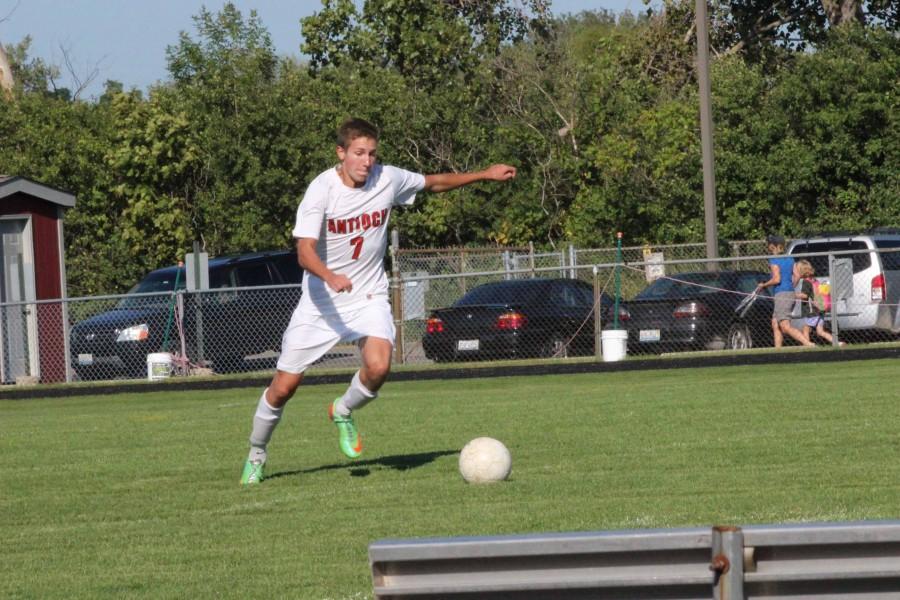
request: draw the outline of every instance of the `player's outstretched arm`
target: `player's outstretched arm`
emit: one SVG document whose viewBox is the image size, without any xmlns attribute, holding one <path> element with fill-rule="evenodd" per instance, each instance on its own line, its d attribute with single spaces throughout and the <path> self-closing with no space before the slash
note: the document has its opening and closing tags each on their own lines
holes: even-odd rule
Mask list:
<svg viewBox="0 0 900 600">
<path fill-rule="evenodd" d="M 425 176 L 425 185 L 424 190 L 432 192 L 443 192 L 458 188 L 479 181 L 505 181 L 513 178 L 517 175 L 515 167 L 503 164 L 495 164 L 483 170 L 463 173 L 452 173 L 430 174 Z"/>
</svg>

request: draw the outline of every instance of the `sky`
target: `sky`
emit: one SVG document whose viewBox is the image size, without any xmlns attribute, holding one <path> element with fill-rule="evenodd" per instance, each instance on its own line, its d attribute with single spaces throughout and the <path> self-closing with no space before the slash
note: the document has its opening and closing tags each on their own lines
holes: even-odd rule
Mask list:
<svg viewBox="0 0 900 600">
<path fill-rule="evenodd" d="M 76 87 L 65 64 L 65 56 L 69 57 L 72 72 L 83 82 L 96 70 L 97 75 L 81 95 L 83 99 L 95 98 L 101 94 L 105 80 L 115 80 L 123 83 L 126 89 L 136 88 L 144 91 L 155 82 L 167 80 L 165 47 L 177 44 L 179 32 L 195 33 L 192 18 L 204 6 L 215 13 L 226 0 L 0 0 L 0 44 L 17 44 L 28 34 L 32 37 L 30 55 L 60 67 L 62 75 L 59 85 L 72 89 Z M 322 0 L 232 0 L 246 18 L 254 8 L 269 32 L 278 55 L 300 56 L 300 19 L 322 10 Z M 589 10 L 608 10 L 618 14 L 627 10 L 637 14 L 646 9 L 642 0 L 552 0 L 551 10 L 558 15 Z"/>
</svg>

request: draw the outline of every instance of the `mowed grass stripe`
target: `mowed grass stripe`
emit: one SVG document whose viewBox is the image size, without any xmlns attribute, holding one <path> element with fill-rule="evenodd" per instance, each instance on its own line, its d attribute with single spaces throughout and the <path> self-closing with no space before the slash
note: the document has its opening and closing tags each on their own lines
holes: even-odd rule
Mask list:
<svg viewBox="0 0 900 600">
<path fill-rule="evenodd" d="M 657 527 L 896 518 L 900 448 L 897 441 L 896 360 L 816 365 L 784 365 L 576 375 L 388 383 L 379 399 L 357 415 L 367 449 L 359 462 L 344 461 L 324 410 L 344 386 L 308 386 L 293 399 L 270 447 L 269 480 L 253 490 L 237 486 L 258 389 L 155 393 L 0 403 L 0 499 L 4 598 L 126 598 L 225 597 L 370 598 L 367 545 L 375 539 Z M 503 440 L 513 453 L 513 473 L 508 482 L 489 486 L 467 486 L 457 472 L 458 452 L 467 441 L 483 434 Z"/>
</svg>

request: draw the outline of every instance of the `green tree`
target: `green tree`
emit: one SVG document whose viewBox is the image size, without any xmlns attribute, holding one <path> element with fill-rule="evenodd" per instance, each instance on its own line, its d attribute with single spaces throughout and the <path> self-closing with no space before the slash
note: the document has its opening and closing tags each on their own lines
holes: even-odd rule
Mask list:
<svg viewBox="0 0 900 600">
<path fill-rule="evenodd" d="M 726 5 L 729 19 L 734 26 L 736 41 L 729 51 L 748 51 L 752 54 L 756 54 L 769 43 L 786 47 L 802 49 L 808 46 L 816 46 L 827 41 L 830 30 L 853 25 L 870 25 L 896 31 L 900 25 L 900 5 L 894 0 L 727 0 Z"/>
<path fill-rule="evenodd" d="M 16 87 L 23 93 L 39 93 L 56 97 L 65 100 L 71 99 L 71 91 L 67 88 L 58 86 L 57 82 L 61 75 L 59 67 L 48 63 L 40 58 L 28 56 L 32 41 L 31 36 L 26 36 L 20 43 L 5 46 L 6 55 L 11 67 Z"/>
<path fill-rule="evenodd" d="M 351 1 L 325 1 L 321 12 L 303 20 L 304 51 L 311 56 L 310 67 L 317 80 L 339 78 L 346 92 L 328 97 L 348 107 L 354 105 L 357 92 L 366 90 L 380 101 L 355 112 L 380 124 L 382 131 L 382 155 L 385 161 L 425 172 L 466 170 L 483 166 L 491 160 L 511 160 L 508 146 L 498 158 L 496 138 L 501 122 L 492 104 L 493 57 L 529 32 L 538 31 L 548 16 L 546 3 L 535 1 L 524 3 L 525 12 L 509 1 L 469 2 L 441 2 L 368 0 L 359 14 Z M 493 236 L 494 222 L 506 203 L 477 186 L 458 192 L 422 198 L 414 210 L 402 211 L 394 220 L 406 244 L 426 245 L 481 243 Z"/>
<path fill-rule="evenodd" d="M 698 124 L 690 51 L 681 29 L 683 14 L 675 12 L 651 17 L 603 18 L 597 15 L 568 22 L 561 43 L 566 59 L 548 62 L 548 82 L 543 86 L 558 99 L 552 102 L 533 100 L 528 105 L 542 111 L 568 96 L 574 123 L 571 142 L 557 147 L 554 159 L 546 164 L 560 170 L 561 177 L 556 189 L 565 190 L 556 238 L 589 246 L 609 243 L 617 231 L 624 231 L 631 241 L 691 241 L 702 229 L 701 207 L 692 198 L 700 186 Z M 570 129 L 564 125 L 556 137 Z"/>
<path fill-rule="evenodd" d="M 498 243 L 519 245 L 531 242 L 554 247 L 567 239 L 564 224 L 572 201 L 578 190 L 584 156 L 583 148 L 593 135 L 587 113 L 592 100 L 590 86 L 590 59 L 582 60 L 583 55 L 591 53 L 582 45 L 606 34 L 615 27 L 615 19 L 608 13 L 584 13 L 578 18 L 566 18 L 557 21 L 541 35 L 537 35 L 506 49 L 493 62 L 493 71 L 497 74 L 490 104 L 497 120 L 502 124 L 497 138 L 518 161 L 520 169 L 517 194 L 498 213 L 498 217 L 491 231 L 491 238 Z"/>
<path fill-rule="evenodd" d="M 828 42 L 817 52 L 798 56 L 772 78 L 735 60 L 721 63 L 716 71 L 717 153 L 720 193 L 725 200 L 723 226 L 726 234 L 758 235 L 774 229 L 797 233 L 820 230 L 850 230 L 895 224 L 900 210 L 900 125 L 896 82 L 900 79 L 900 44 L 895 36 L 886 31 L 852 27 L 831 33 Z"/>
<path fill-rule="evenodd" d="M 81 102 L 71 102 L 41 92 L 25 93 L 20 88 L 12 99 L 0 98 L 0 173 L 25 176 L 39 182 L 71 192 L 76 196 L 76 207 L 66 211 L 64 224 L 69 294 L 73 296 L 103 293 L 115 290 L 122 280 L 119 273 L 122 256 L 126 255 L 118 241 L 118 224 L 109 200 L 110 175 L 103 159 L 113 133 L 108 113 L 101 107 Z"/>
<path fill-rule="evenodd" d="M 459 73 L 470 75 L 486 59 L 497 55 L 504 44 L 519 40 L 546 23 L 549 17 L 549 3 L 545 0 L 526 0 L 518 7 L 508 0 L 494 0 L 434 2 L 429 0 L 365 0 L 360 14 L 351 0 L 323 0 L 323 10 L 301 20 L 304 39 L 302 50 L 310 56 L 310 65 L 315 70 L 347 61 L 366 66 L 391 67 L 408 79 L 430 86 L 440 86 L 445 79 Z"/>
<path fill-rule="evenodd" d="M 191 128 L 191 115 L 179 109 L 177 97 L 169 90 L 160 89 L 153 92 L 148 102 L 143 101 L 137 93 L 118 94 L 111 100 L 111 112 L 116 134 L 105 160 L 114 176 L 112 190 L 119 221 L 121 241 L 128 246 L 129 254 L 136 257 L 139 273 L 176 262 L 190 247 L 194 232 L 193 224 L 199 210 L 199 198 L 203 185 L 204 169 L 199 141 Z"/>
<path fill-rule="evenodd" d="M 289 189 L 292 196 L 296 188 L 289 182 L 292 178 L 284 161 L 296 163 L 293 157 L 274 153 L 271 146 L 292 128 L 288 118 L 303 118 L 291 107 L 278 103 L 278 64 L 269 35 L 254 11 L 246 20 L 232 3 L 227 3 L 218 14 L 203 9 L 195 19 L 197 40 L 182 32 L 178 44 L 167 49 L 169 69 L 173 78 L 171 106 L 184 113 L 197 160 L 191 179 L 194 186 L 186 216 L 191 238 L 203 241 L 204 247 L 214 254 L 276 247 L 286 243 L 281 222 L 285 214 L 280 203 Z"/>
</svg>

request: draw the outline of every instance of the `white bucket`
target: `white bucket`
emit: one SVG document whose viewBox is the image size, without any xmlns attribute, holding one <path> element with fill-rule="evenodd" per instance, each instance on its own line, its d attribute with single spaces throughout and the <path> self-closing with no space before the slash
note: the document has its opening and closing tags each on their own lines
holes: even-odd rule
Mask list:
<svg viewBox="0 0 900 600">
<path fill-rule="evenodd" d="M 627 351 L 627 343 L 628 335 L 627 330 L 603 330 L 601 333 L 601 341 L 602 357 L 604 362 L 612 362 L 619 361 L 625 358 Z"/>
<path fill-rule="evenodd" d="M 148 380 L 153 381 L 165 379 L 170 377 L 172 373 L 173 367 L 172 355 L 169 353 L 152 353 L 147 355 L 147 374 Z"/>
</svg>

